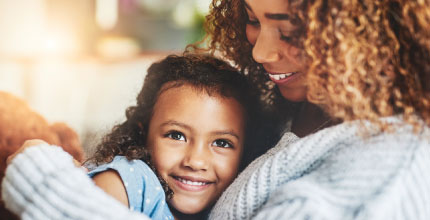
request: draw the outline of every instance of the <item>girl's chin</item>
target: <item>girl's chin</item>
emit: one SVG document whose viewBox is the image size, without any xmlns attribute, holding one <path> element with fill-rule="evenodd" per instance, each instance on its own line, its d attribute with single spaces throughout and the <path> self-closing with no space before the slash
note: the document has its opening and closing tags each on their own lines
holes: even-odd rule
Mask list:
<svg viewBox="0 0 430 220">
<path fill-rule="evenodd" d="M 207 211 L 203 209 L 190 208 L 191 205 L 187 207 L 183 207 L 185 206 L 185 204 L 180 207 L 169 206 L 173 215 L 175 218 L 176 219 L 202 219 L 206 218 L 202 216 L 205 216 L 207 213 Z"/>
</svg>

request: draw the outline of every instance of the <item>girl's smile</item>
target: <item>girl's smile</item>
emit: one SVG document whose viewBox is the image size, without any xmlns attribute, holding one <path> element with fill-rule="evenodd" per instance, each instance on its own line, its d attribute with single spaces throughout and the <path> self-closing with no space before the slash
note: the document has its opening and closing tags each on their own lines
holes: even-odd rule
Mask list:
<svg viewBox="0 0 430 220">
<path fill-rule="evenodd" d="M 242 152 L 245 132 L 244 109 L 235 99 L 221 97 L 214 92 L 209 95 L 207 91 L 186 84 L 178 87 L 174 87 L 163 90 L 156 101 L 149 125 L 147 144 L 150 151 L 152 161 L 158 173 L 167 183 L 173 192 L 173 197 L 168 202 L 174 213 L 193 214 L 199 213 L 211 207 L 221 194 L 237 175 Z"/>
<path fill-rule="evenodd" d="M 211 185 L 215 183 L 202 178 L 187 176 L 180 176 L 182 177 L 176 176 L 170 176 L 175 180 L 173 181 L 168 181 L 171 183 L 175 184 L 179 188 L 186 191 L 197 192 L 203 191 L 204 190 Z"/>
</svg>

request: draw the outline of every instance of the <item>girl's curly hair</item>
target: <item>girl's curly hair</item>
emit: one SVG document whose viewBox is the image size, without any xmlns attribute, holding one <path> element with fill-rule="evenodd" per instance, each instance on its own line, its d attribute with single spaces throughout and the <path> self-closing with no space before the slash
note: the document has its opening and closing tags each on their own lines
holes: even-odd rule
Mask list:
<svg viewBox="0 0 430 220">
<path fill-rule="evenodd" d="M 246 125 L 245 134 L 244 153 L 241 159 L 239 170 L 242 170 L 247 164 L 260 155 L 269 147 L 276 142 L 278 137 L 272 130 L 273 128 L 264 125 L 265 119 L 258 96 L 258 90 L 253 87 L 242 74 L 225 62 L 207 55 L 202 55 L 188 54 L 183 56 L 171 55 L 160 61 L 151 65 L 148 70 L 141 90 L 137 97 L 137 104 L 126 109 L 126 121 L 114 127 L 110 133 L 106 135 L 98 145 L 95 154 L 86 162 L 98 165 L 105 163 L 111 162 L 115 156 L 120 155 L 126 156 L 128 160 L 138 159 L 142 160 L 148 164 L 157 173 L 152 165 L 150 154 L 147 149 L 146 143 L 149 125 L 153 112 L 154 106 L 160 94 L 168 89 L 185 85 L 189 85 L 205 92 L 211 96 L 229 97 L 233 98 L 239 102 L 243 108 Z M 172 197 L 172 192 L 164 181 L 159 175 L 159 179 L 162 184 L 168 198 Z M 265 136 L 265 140 L 255 138 Z"/>
<path fill-rule="evenodd" d="M 284 0 L 289 2 L 289 12 L 295 19 L 300 28 L 296 37 L 296 46 L 303 49 L 303 59 L 307 67 L 308 91 L 308 101 L 321 105 L 331 116 L 345 121 L 359 119 L 369 119 L 384 128 L 389 127 L 378 121 L 380 117 L 398 114 L 404 115 L 405 120 L 418 127 L 416 116 L 422 119 L 426 124 L 430 126 L 430 0 Z M 247 17 L 243 0 L 214 0 L 206 23 L 208 49 L 212 51 L 220 51 L 223 56 L 234 61 L 268 97 L 276 98 L 276 92 L 268 86 L 268 80 L 261 68 L 252 58 L 252 45 L 247 41 L 245 32 Z"/>
</svg>

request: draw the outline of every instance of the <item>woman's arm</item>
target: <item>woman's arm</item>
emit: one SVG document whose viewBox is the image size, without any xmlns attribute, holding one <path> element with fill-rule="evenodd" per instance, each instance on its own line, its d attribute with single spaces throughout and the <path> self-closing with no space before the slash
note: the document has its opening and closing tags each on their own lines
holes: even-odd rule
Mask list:
<svg viewBox="0 0 430 220">
<path fill-rule="evenodd" d="M 95 185 L 82 169 L 76 167 L 71 156 L 58 147 L 49 146 L 48 144 L 39 144 L 39 145 L 26 148 L 11 160 L 2 183 L 2 198 L 7 208 L 22 218 L 29 217 L 32 219 L 134 219 L 150 219 L 139 213 L 129 211 L 125 206 L 116 200 L 109 196 L 102 190 Z"/>
</svg>

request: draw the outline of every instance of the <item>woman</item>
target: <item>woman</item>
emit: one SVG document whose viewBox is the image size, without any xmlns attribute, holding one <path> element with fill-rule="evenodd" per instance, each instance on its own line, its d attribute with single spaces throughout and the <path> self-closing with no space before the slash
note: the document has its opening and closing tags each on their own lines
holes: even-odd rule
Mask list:
<svg viewBox="0 0 430 220">
<path fill-rule="evenodd" d="M 261 88 L 263 98 L 276 112 L 278 118 L 289 122 L 284 135 L 276 146 L 249 166 L 226 191 L 213 209 L 210 218 L 217 219 L 424 219 L 430 219 L 430 176 L 425 174 L 430 166 L 430 84 L 430 2 L 426 0 L 419 1 L 401 0 L 330 0 L 215 0 L 208 21 L 211 39 L 211 48 L 219 50 L 230 59 Z M 17 213 L 33 213 L 24 208 L 26 203 L 6 197 L 7 204 Z M 111 204 L 111 210 L 116 209 L 115 216 L 125 216 L 129 213 Z M 92 202 L 107 197 L 103 194 L 89 195 Z M 18 156 L 12 163 L 11 168 L 20 167 Z M 27 151 L 38 151 L 41 147 L 32 147 L 20 155 L 27 156 Z M 85 209 L 77 204 L 73 204 L 75 208 Z M 11 188 L 3 184 L 4 189 Z"/>
<path fill-rule="evenodd" d="M 208 31 L 212 35 L 211 50 L 220 49 L 224 56 L 236 62 L 240 69 L 263 88 L 266 93 L 264 97 L 271 97 L 275 104 L 279 93 L 287 103 L 302 103 L 297 105 L 287 105 L 292 115 L 290 132 L 286 132 L 276 147 L 248 167 L 223 194 L 212 211 L 210 219 L 349 219 L 353 218 L 372 219 L 426 219 L 430 217 L 429 177 L 424 176 L 424 169 L 430 167 L 430 135 L 428 127 L 430 123 L 430 19 L 430 1 L 367 1 L 293 0 L 261 0 L 213 1 L 211 13 L 208 17 Z M 321 128 L 340 123 L 325 130 Z M 273 90 L 268 85 L 272 83 L 276 84 Z"/>
</svg>

